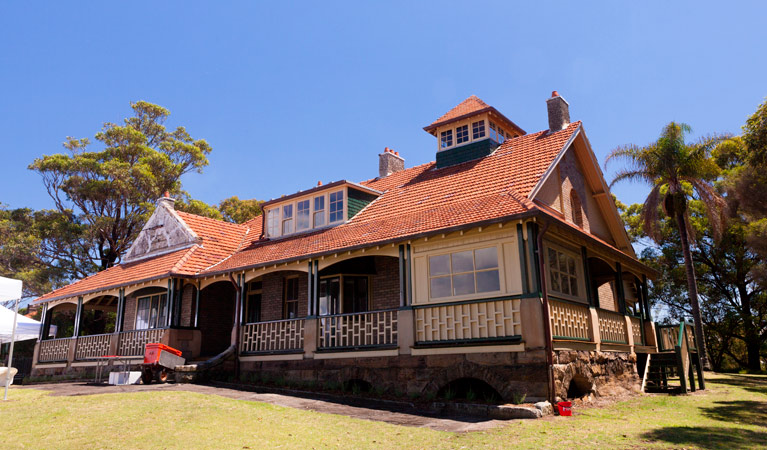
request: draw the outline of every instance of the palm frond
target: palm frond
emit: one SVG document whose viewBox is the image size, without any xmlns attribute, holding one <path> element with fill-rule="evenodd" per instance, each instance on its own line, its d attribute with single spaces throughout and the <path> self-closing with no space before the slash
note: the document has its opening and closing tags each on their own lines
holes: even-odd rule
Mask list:
<svg viewBox="0 0 767 450">
<path fill-rule="evenodd" d="M 691 183 L 703 204 L 706 212 L 714 239 L 718 241 L 721 239 L 723 232 L 726 227 L 727 213 L 727 204 L 724 198 L 716 192 L 713 186 L 700 179 L 694 178 L 684 178 Z"/>
<path fill-rule="evenodd" d="M 650 192 L 643 205 L 640 217 L 643 224 L 644 230 L 648 237 L 657 243 L 660 243 L 662 239 L 660 228 L 658 209 L 660 205 L 661 195 L 661 185 L 656 185 Z"/>
<path fill-rule="evenodd" d="M 640 169 L 632 170 L 628 169 L 618 171 L 613 179 L 609 184 L 610 189 L 617 183 L 621 181 L 627 180 L 632 181 L 639 181 L 646 182 L 652 184 L 655 178 L 653 177 L 645 171 Z"/>
</svg>

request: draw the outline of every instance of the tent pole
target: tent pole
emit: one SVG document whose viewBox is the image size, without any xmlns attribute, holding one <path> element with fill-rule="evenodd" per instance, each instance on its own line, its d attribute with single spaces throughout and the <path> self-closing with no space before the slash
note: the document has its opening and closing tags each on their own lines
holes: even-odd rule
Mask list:
<svg viewBox="0 0 767 450">
<path fill-rule="evenodd" d="M 5 384 L 4 401 L 6 401 L 8 396 L 8 390 L 11 378 L 10 372 L 11 372 L 13 354 L 18 313 L 19 303 L 20 299 L 16 299 L 15 303 L 14 312 L 14 318 L 11 337 L 7 368 Z"/>
</svg>

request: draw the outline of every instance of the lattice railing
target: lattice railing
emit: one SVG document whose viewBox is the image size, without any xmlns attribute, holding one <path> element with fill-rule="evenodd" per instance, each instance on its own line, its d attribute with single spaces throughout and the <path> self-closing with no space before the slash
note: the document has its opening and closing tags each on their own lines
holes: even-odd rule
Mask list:
<svg viewBox="0 0 767 450">
<path fill-rule="evenodd" d="M 75 359 L 78 360 L 92 359 L 103 356 L 108 354 L 111 340 L 112 334 L 102 334 L 98 335 L 94 335 L 78 337 L 77 340 L 75 354 Z"/>
<path fill-rule="evenodd" d="M 284 351 L 299 350 L 303 349 L 305 320 L 303 319 L 288 319 L 283 320 L 264 322 L 246 324 L 241 327 L 241 334 L 240 349 L 242 353 L 275 352 Z"/>
<path fill-rule="evenodd" d="M 600 337 L 602 341 L 627 344 L 628 343 L 625 317 L 621 314 L 607 310 L 599 309 L 598 313 Z"/>
<path fill-rule="evenodd" d="M 153 329 L 137 330 L 122 332 L 120 334 L 118 344 L 118 355 L 123 356 L 144 356 L 145 348 L 146 343 L 161 342 L 161 341 L 166 329 Z"/>
<path fill-rule="evenodd" d="M 346 348 L 397 345 L 397 310 L 387 310 L 371 312 L 344 314 L 320 317 L 319 336 L 319 348 Z"/>
<path fill-rule="evenodd" d="M 591 328 L 591 322 L 589 308 L 587 305 L 581 305 L 549 299 L 549 304 L 552 332 L 554 339 L 568 339 L 592 341 Z"/>
<path fill-rule="evenodd" d="M 634 345 L 644 345 L 642 326 L 643 326 L 641 318 L 637 317 L 631 317 L 632 334 L 633 338 Z"/>
<path fill-rule="evenodd" d="M 521 330 L 520 299 L 504 299 L 484 302 L 461 303 L 452 305 L 446 304 L 424 307 L 418 307 L 415 311 L 416 341 L 422 343 L 445 341 L 459 341 L 477 339 L 488 339 L 521 336 Z"/>
<path fill-rule="evenodd" d="M 61 338 L 57 339 L 44 340 L 40 342 L 39 347 L 38 362 L 48 362 L 67 361 L 70 343 L 73 338 Z"/>
</svg>

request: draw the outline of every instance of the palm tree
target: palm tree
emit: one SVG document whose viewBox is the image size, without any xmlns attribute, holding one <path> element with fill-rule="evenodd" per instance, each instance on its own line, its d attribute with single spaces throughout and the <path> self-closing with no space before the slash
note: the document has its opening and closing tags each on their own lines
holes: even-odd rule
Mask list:
<svg viewBox="0 0 767 450">
<path fill-rule="evenodd" d="M 711 150 L 724 138 L 717 136 L 705 137 L 694 143 L 685 143 L 685 136 L 692 130 L 688 124 L 672 122 L 665 126 L 658 140 L 646 146 L 627 145 L 616 148 L 608 156 L 605 165 L 614 159 L 622 159 L 628 166 L 617 173 L 610 186 L 624 180 L 645 182 L 653 187 L 644 203 L 640 217 L 646 234 L 656 242 L 661 243 L 660 209 L 675 222 L 679 233 L 686 271 L 689 297 L 703 368 L 710 369 L 703 332 L 696 278 L 690 249 L 691 241 L 695 239 L 690 223 L 687 205 L 689 199 L 695 194 L 705 207 L 713 235 L 717 240 L 721 237 L 726 218 L 726 203 L 708 181 L 716 177 L 718 170 L 716 164 L 709 158 Z"/>
</svg>

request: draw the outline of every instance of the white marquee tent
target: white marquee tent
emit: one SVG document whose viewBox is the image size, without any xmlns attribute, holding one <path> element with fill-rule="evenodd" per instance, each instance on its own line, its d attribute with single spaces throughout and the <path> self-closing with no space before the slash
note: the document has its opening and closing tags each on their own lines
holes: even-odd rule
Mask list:
<svg viewBox="0 0 767 450">
<path fill-rule="evenodd" d="M 15 341 L 29 340 L 38 338 L 41 324 L 37 321 L 29 318 L 19 314 L 18 313 L 15 336 Z M 11 343 L 11 336 L 13 332 L 13 317 L 16 313 L 7 308 L 0 306 L 0 344 Z"/>
<path fill-rule="evenodd" d="M 0 277 L 0 301 L 15 300 L 14 311 L 5 310 L 11 313 L 8 316 L 11 322 L 9 340 L 10 344 L 9 361 L 8 366 L 12 368 L 13 344 L 16 339 L 18 316 L 18 305 L 22 295 L 22 281 Z M 11 375 L 10 370 L 6 370 L 6 374 L 4 382 L 5 387 L 4 400 L 7 400 L 8 388 L 11 381 Z M 0 316 L 0 325 L 4 333 L 5 326 L 3 321 L 6 320 L 6 313 Z M 39 323 L 38 330 L 39 332 Z"/>
</svg>

